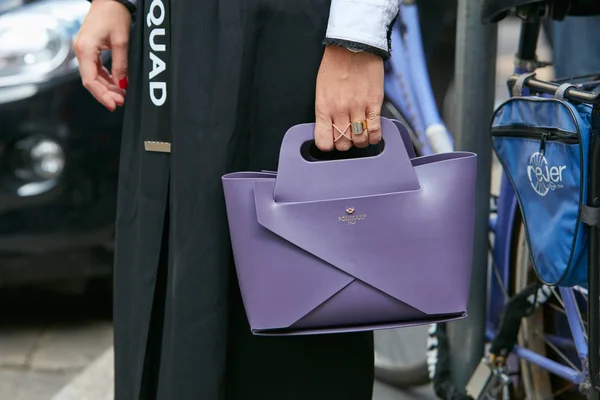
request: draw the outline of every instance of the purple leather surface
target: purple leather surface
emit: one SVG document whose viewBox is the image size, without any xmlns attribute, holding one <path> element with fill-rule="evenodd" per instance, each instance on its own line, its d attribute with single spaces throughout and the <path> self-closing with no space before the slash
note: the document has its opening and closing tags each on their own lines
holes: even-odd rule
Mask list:
<svg viewBox="0 0 600 400">
<path fill-rule="evenodd" d="M 383 329 L 458 318 L 465 315 L 469 289 L 473 238 L 476 155 L 458 152 L 410 159 L 403 139 L 393 122 L 383 119 L 382 126 L 386 149 L 377 157 L 309 163 L 300 156 L 299 147 L 312 137 L 314 124 L 299 125 L 289 130 L 283 143 L 278 174 L 241 172 L 225 175 L 223 181 L 231 236 L 239 283 L 251 329 L 257 334 L 304 334 Z M 352 215 L 345 211 L 354 208 Z"/>
<path fill-rule="evenodd" d="M 344 197 L 353 197 L 392 192 L 399 192 L 419 189 L 419 183 L 410 162 L 403 139 L 392 121 L 381 118 L 382 136 L 385 144 L 383 152 L 377 156 L 344 160 L 313 162 L 306 161 L 302 156 L 300 150 L 304 143 L 312 140 L 314 136 L 314 124 L 303 124 L 292 127 L 286 134 L 282 142 L 277 173 L 278 177 L 275 183 L 274 200 L 278 202 L 292 202 L 321 200 Z"/>
</svg>

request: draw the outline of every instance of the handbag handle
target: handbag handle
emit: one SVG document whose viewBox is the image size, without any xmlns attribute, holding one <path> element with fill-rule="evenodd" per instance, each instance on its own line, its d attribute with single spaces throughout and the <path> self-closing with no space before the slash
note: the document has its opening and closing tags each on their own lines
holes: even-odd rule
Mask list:
<svg viewBox="0 0 600 400">
<path fill-rule="evenodd" d="M 414 190 L 420 190 L 418 179 L 407 152 L 405 144 L 396 124 L 382 116 L 381 125 L 384 148 L 382 152 L 375 156 L 329 161 L 308 161 L 302 156 L 301 149 L 306 143 L 314 140 L 315 123 L 296 125 L 287 131 L 281 145 L 278 170 L 273 194 L 275 202 L 298 202 L 357 197 Z M 403 125 L 398 124 L 401 129 L 407 130 Z"/>
</svg>

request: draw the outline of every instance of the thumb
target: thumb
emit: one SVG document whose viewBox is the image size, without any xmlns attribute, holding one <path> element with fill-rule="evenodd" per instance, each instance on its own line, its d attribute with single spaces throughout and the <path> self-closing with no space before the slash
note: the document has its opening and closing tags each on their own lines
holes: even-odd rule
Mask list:
<svg viewBox="0 0 600 400">
<path fill-rule="evenodd" d="M 111 73 L 115 84 L 122 89 L 127 89 L 128 83 L 128 42 L 126 38 L 122 39 L 111 40 L 112 65 L 112 69 Z"/>
</svg>

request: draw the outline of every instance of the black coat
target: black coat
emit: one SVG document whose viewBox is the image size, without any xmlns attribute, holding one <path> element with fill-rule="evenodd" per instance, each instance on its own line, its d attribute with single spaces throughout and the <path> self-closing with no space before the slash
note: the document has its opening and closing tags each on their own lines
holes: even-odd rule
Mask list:
<svg viewBox="0 0 600 400">
<path fill-rule="evenodd" d="M 139 0 L 136 24 L 131 38 L 130 79 L 123 135 L 117 223 L 115 304 L 116 400 L 371 400 L 372 390 L 373 349 L 371 333 L 273 338 L 252 336 L 244 313 L 234 272 L 220 176 L 233 170 L 276 170 L 281 137 L 291 125 L 314 121 L 314 92 L 329 10 L 329 0 L 173 0 L 170 11 L 170 57 L 164 65 L 169 74 L 167 113 L 156 109 L 147 98 L 151 65 L 146 13 L 151 0 Z M 144 140 L 166 134 L 172 137 L 171 154 L 144 151 Z"/>
</svg>

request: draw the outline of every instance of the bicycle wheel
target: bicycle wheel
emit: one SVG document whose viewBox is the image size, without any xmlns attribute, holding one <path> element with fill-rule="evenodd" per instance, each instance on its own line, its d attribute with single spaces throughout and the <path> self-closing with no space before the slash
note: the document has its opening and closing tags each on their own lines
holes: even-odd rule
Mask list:
<svg viewBox="0 0 600 400">
<path fill-rule="evenodd" d="M 552 298 L 522 321 L 518 339 L 518 345 L 573 369 L 581 371 L 581 367 L 572 342 L 572 338 L 565 320 L 566 313 L 563 300 L 557 289 L 552 288 Z M 585 399 L 586 397 L 578 393 L 574 384 L 551 374 L 546 370 L 524 360 L 519 360 L 520 370 L 518 375 L 517 390 L 526 400 L 544 400 L 557 398 L 566 399 Z M 515 233 L 513 267 L 512 291 L 514 294 L 537 280 L 531 261 L 525 231 L 523 224 L 519 221 Z M 579 321 L 585 329 L 586 323 L 585 319 L 586 297 L 581 295 L 581 291 L 575 288 L 577 299 L 580 304 Z M 554 343 L 557 337 L 562 339 L 562 345 Z"/>
<path fill-rule="evenodd" d="M 381 382 L 399 388 L 406 388 L 424 385 L 430 382 L 427 361 L 425 357 L 427 345 L 427 326 L 379 331 L 375 332 L 375 378 Z"/>
<path fill-rule="evenodd" d="M 427 343 L 427 326 L 388 330 L 375 332 L 375 378 L 379 381 L 398 388 L 406 388 L 424 385 L 430 382 L 426 357 Z M 382 116 L 399 121 L 405 125 L 411 137 L 417 155 L 421 155 L 419 141 L 411 126 L 392 102 L 385 100 L 382 109 Z"/>
</svg>

